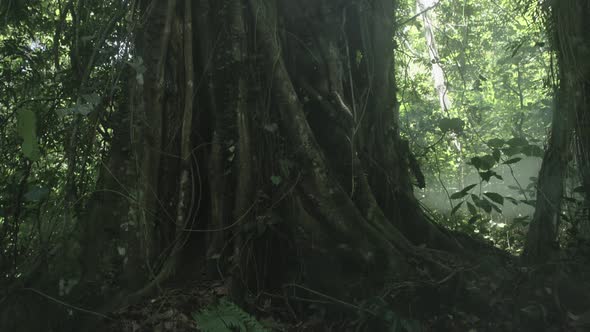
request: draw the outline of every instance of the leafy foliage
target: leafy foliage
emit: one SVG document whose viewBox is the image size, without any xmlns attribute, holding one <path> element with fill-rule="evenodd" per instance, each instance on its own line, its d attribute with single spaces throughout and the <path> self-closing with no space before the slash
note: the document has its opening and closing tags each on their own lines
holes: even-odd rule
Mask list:
<svg viewBox="0 0 590 332">
<path fill-rule="evenodd" d="M 39 148 L 37 143 L 36 126 L 36 118 L 34 112 L 26 109 L 21 109 L 18 114 L 18 132 L 23 141 L 22 146 L 22 151 L 25 157 L 26 157 L 32 161 L 37 161 L 39 158 Z"/>
<path fill-rule="evenodd" d="M 128 50 L 128 40 L 131 30 L 126 27 L 127 21 L 121 19 L 128 10 L 128 3 L 118 1 L 88 2 L 21 0 L 0 3 L 0 111 L 0 201 L 0 287 L 4 288 L 18 280 L 25 280 L 32 275 L 42 274 L 43 284 L 52 285 L 52 289 L 66 289 L 68 294 L 76 288 L 72 283 L 62 286 L 63 280 L 77 280 L 81 273 L 80 268 L 79 223 L 98 180 L 98 168 L 111 142 L 113 112 L 125 102 L 126 75 L 123 70 Z M 61 259 L 49 262 L 54 256 Z"/>
<path fill-rule="evenodd" d="M 411 149 L 418 157 L 426 178 L 426 189 L 417 193 L 430 208 L 457 218 L 465 214 L 465 225 L 490 224 L 479 229 L 490 229 L 492 223 L 510 224 L 512 219 L 532 212 L 525 204 L 513 205 L 507 208 L 502 205 L 507 198 L 513 202 L 530 201 L 535 183 L 528 178 L 537 172 L 543 152 L 543 143 L 550 120 L 554 82 L 550 74 L 551 52 L 547 45 L 543 25 L 534 6 L 524 6 L 516 2 L 505 0 L 490 2 L 462 1 L 432 1 L 433 6 L 416 16 L 416 1 L 400 1 L 401 23 L 396 36 L 400 51 L 396 56 L 398 74 L 401 130 L 411 144 Z M 442 68 L 446 89 L 446 95 L 452 102 L 446 110 L 440 109 L 438 91 L 433 85 L 434 62 Z M 480 193 L 471 196 L 467 183 L 481 182 Z M 428 43 L 425 39 L 427 23 L 435 38 Z M 517 196 L 512 197 L 510 186 L 515 187 Z M 428 22 L 424 21 L 422 14 L 428 15 Z M 435 52 L 438 58 L 432 59 L 431 52 Z"/>
<path fill-rule="evenodd" d="M 194 314 L 193 317 L 197 323 L 198 327 L 205 332 L 232 332 L 236 331 L 245 332 L 264 332 L 269 330 L 267 329 L 252 316 L 244 311 L 234 303 L 226 299 L 221 299 L 218 304 L 212 305 Z"/>
</svg>

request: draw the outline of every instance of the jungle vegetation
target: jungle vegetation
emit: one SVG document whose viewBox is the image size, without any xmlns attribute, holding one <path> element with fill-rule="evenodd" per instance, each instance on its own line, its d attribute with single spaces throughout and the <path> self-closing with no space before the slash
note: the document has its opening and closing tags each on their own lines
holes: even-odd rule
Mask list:
<svg viewBox="0 0 590 332">
<path fill-rule="evenodd" d="M 590 3 L 585 0 L 297 0 L 1 0 L 0 11 L 0 331 L 583 331 L 590 327 L 590 60 Z"/>
</svg>

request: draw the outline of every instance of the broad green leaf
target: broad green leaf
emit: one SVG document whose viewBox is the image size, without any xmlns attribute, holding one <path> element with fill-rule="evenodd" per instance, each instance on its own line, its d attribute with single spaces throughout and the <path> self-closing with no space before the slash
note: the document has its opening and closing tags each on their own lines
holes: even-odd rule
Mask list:
<svg viewBox="0 0 590 332">
<path fill-rule="evenodd" d="M 471 158 L 470 162 L 473 166 L 479 170 L 488 170 L 492 168 L 495 164 L 496 163 L 496 159 L 491 155 L 485 155 L 481 156 L 478 156 Z"/>
<path fill-rule="evenodd" d="M 487 213 L 491 213 L 492 208 L 492 204 L 484 198 L 483 199 L 473 194 L 472 193 L 471 197 L 476 206 L 480 207 L 482 209 Z"/>
<path fill-rule="evenodd" d="M 542 158 L 544 154 L 544 150 L 538 146 L 536 145 L 528 145 L 523 147 L 522 147 L 521 151 L 523 151 L 521 152 L 527 156 L 530 156 Z"/>
<path fill-rule="evenodd" d="M 525 138 L 521 137 L 514 137 L 508 141 L 507 144 L 511 147 L 521 147 L 528 146 L 529 144 L 527 140 Z"/>
<path fill-rule="evenodd" d="M 277 175 L 274 175 L 270 178 L 273 185 L 277 186 L 282 182 L 282 178 L 281 177 Z"/>
<path fill-rule="evenodd" d="M 495 138 L 490 140 L 486 143 L 492 148 L 499 148 L 503 147 L 506 143 L 503 139 Z"/>
<path fill-rule="evenodd" d="M 30 110 L 26 109 L 22 109 L 17 113 L 18 123 L 17 129 L 19 136 L 23 139 L 22 146 L 22 151 L 25 157 L 33 161 L 37 161 L 40 155 L 36 132 L 36 116 L 34 112 Z"/>
<path fill-rule="evenodd" d="M 574 194 L 575 193 L 585 193 L 585 188 L 583 186 L 579 186 L 573 189 Z"/>
<path fill-rule="evenodd" d="M 484 193 L 484 195 L 494 202 L 498 204 L 503 205 L 504 203 L 504 197 L 497 193 L 493 192 L 488 192 Z"/>
<path fill-rule="evenodd" d="M 515 157 L 517 158 L 513 158 L 506 161 L 501 164 L 503 164 L 508 165 L 513 164 L 518 162 L 523 159 L 519 157 Z"/>
<path fill-rule="evenodd" d="M 469 193 L 461 191 L 459 192 L 454 193 L 449 197 L 454 200 L 455 199 L 460 199 L 464 197 Z"/>
<path fill-rule="evenodd" d="M 569 202 L 577 204 L 578 202 L 579 204 L 579 200 L 569 197 L 565 196 L 563 196 L 562 199 Z"/>
<path fill-rule="evenodd" d="M 460 133 L 462 132 L 464 128 L 465 122 L 459 118 L 444 118 L 440 120 L 439 119 L 438 126 L 443 132 L 451 131 L 456 133 Z"/>
<path fill-rule="evenodd" d="M 493 210 L 494 209 L 497 213 L 502 214 L 502 210 L 497 206 L 493 204 L 490 204 Z"/>
<path fill-rule="evenodd" d="M 489 182 L 489 181 L 492 176 L 495 177 L 500 180 L 504 180 L 503 179 L 499 174 L 498 175 L 495 171 L 490 170 L 483 172 L 479 172 L 479 174 L 482 179 L 483 180 L 487 182 Z"/>
<path fill-rule="evenodd" d="M 459 208 L 461 207 L 464 202 L 465 201 L 462 201 L 454 207 L 451 212 L 451 215 L 454 215 Z"/>
<path fill-rule="evenodd" d="M 468 191 L 475 187 L 478 184 L 472 184 L 464 188 L 460 191 L 455 193 L 450 196 L 451 199 L 459 199 L 464 197 L 467 195 Z"/>
<path fill-rule="evenodd" d="M 488 182 L 490 182 L 489 181 L 491 177 L 493 172 L 491 171 L 488 171 L 484 172 L 479 172 L 479 174 L 482 180 Z"/>
<path fill-rule="evenodd" d="M 505 197 L 505 199 L 509 201 L 514 205 L 518 205 L 520 203 L 517 200 L 511 197 Z"/>
<path fill-rule="evenodd" d="M 462 190 L 463 192 L 467 192 L 476 186 L 478 185 L 476 184 L 472 184 L 467 186 L 463 189 Z"/>
<path fill-rule="evenodd" d="M 494 149 L 492 153 L 492 155 L 497 163 L 498 162 L 499 162 L 501 158 L 502 153 L 501 152 L 500 150 L 496 149 Z"/>
<path fill-rule="evenodd" d="M 516 155 L 520 153 L 521 153 L 522 147 L 520 146 L 511 146 L 507 148 L 503 148 L 502 151 L 505 155 L 510 156 Z"/>
</svg>

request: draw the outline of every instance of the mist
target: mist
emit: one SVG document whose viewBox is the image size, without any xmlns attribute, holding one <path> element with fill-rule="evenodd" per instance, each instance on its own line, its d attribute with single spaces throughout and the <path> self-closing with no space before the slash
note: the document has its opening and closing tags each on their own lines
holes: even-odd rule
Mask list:
<svg viewBox="0 0 590 332">
<path fill-rule="evenodd" d="M 493 169 L 504 179 L 502 180 L 492 177 L 489 182 L 482 181 L 474 168 L 468 165 L 464 165 L 466 174 L 461 181 L 445 181 L 445 175 L 441 177 L 449 196 L 472 184 L 481 184 L 472 189 L 470 193 L 478 195 L 488 192 L 494 192 L 506 197 L 511 197 L 519 201 L 518 206 L 505 199 L 503 206 L 498 206 L 502 209 L 502 214 L 493 211 L 490 218 L 494 220 L 505 219 L 510 219 L 523 216 L 532 215 L 534 208 L 520 201 L 534 199 L 536 178 L 538 176 L 541 164 L 541 158 L 521 156 L 523 160 L 511 165 L 500 165 Z M 452 207 L 448 197 L 435 174 L 426 174 L 427 181 L 425 189 L 416 188 L 415 196 L 429 209 L 446 215 L 450 214 Z M 459 204 L 463 199 L 453 200 L 453 205 Z M 465 205 L 459 210 L 468 213 Z"/>
</svg>

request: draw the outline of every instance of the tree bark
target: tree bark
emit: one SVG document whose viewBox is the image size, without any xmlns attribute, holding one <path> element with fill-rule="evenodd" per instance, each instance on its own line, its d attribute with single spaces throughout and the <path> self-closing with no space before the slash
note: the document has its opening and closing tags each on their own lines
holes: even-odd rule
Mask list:
<svg viewBox="0 0 590 332">
<path fill-rule="evenodd" d="M 116 132 L 109 163 L 117 173 L 103 169 L 104 188 L 120 186 L 116 179 L 127 175 L 125 188 L 134 199 L 117 208 L 103 211 L 100 217 L 134 224 L 134 232 L 115 231 L 112 242 L 134 249 L 126 253 L 135 264 L 118 267 L 115 278 L 148 274 L 144 287 L 128 299 L 135 300 L 156 290 L 163 282 L 191 271 L 191 267 L 207 261 L 208 272 L 222 278 L 231 277 L 233 294 L 237 301 L 248 291 L 283 288 L 293 283 L 346 296 L 369 294 L 386 276 L 400 278 L 415 273 L 408 259 L 422 261 L 440 274 L 448 269 L 435 258 L 439 254 L 431 249 L 461 250 L 459 245 L 431 222 L 422 213 L 412 193 L 406 152 L 398 134 L 393 65 L 394 2 L 386 0 L 363 3 L 350 0 L 328 1 L 252 0 L 192 1 L 167 0 L 146 5 L 139 14 L 145 24 L 137 34 L 137 55 L 142 57 L 146 70 L 143 82 L 133 82 L 133 98 L 123 127 L 130 126 L 133 138 L 127 142 L 125 129 Z M 100 247 L 87 238 L 93 250 L 85 259 L 90 262 L 102 257 L 114 264 L 113 248 Z M 90 219 L 86 234 L 102 233 L 96 218 Z M 90 212 L 101 210 L 99 198 L 92 202 Z M 105 194 L 112 200 L 108 207 L 114 207 L 117 195 Z M 334 283 L 324 271 L 343 281 Z M 132 181 L 127 174 L 136 174 Z"/>
<path fill-rule="evenodd" d="M 539 176 L 536 208 L 528 233 L 523 254 L 527 263 L 539 263 L 555 257 L 559 246 L 557 242 L 561 216 L 561 202 L 565 170 L 571 158 L 571 148 L 572 136 L 575 130 L 578 140 L 578 157 L 581 175 L 583 179 L 588 176 L 583 151 L 588 148 L 585 142 L 588 130 L 584 126 L 588 118 L 588 103 L 586 99 L 590 77 L 590 67 L 585 60 L 589 56 L 590 34 L 584 28 L 585 19 L 590 12 L 590 7 L 586 1 L 573 0 L 569 1 L 551 2 L 550 7 L 551 29 L 553 46 L 557 56 L 558 63 L 559 87 L 556 93 L 556 100 L 548 148 L 545 154 Z"/>
</svg>

